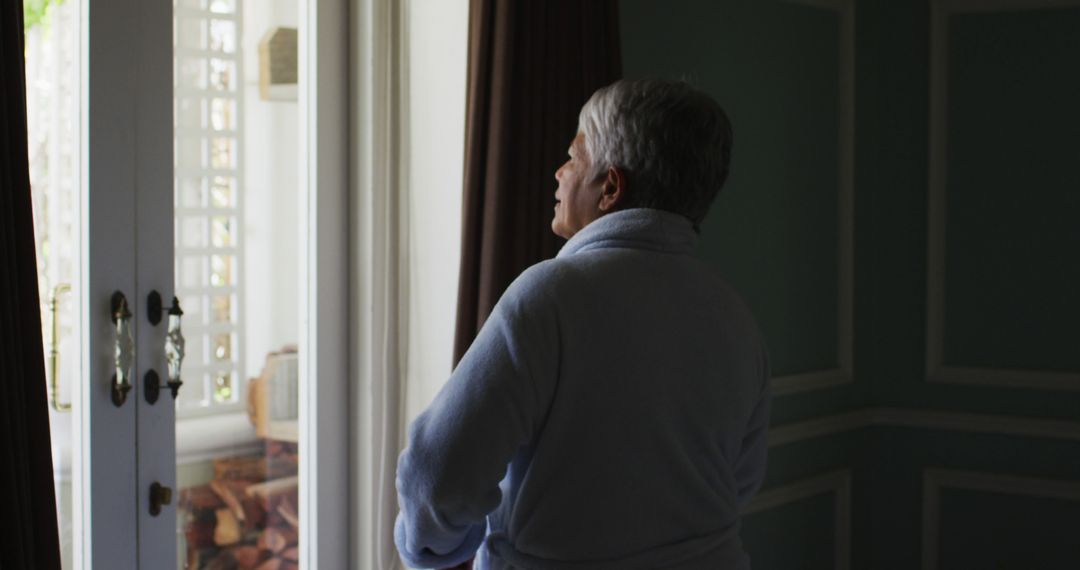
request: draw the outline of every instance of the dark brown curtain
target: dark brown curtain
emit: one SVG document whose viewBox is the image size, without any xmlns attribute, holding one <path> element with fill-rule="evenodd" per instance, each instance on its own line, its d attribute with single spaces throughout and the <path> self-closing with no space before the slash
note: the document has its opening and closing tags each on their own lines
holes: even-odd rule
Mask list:
<svg viewBox="0 0 1080 570">
<path fill-rule="evenodd" d="M 556 185 L 553 172 L 565 161 L 567 148 L 576 132 L 579 109 L 595 90 L 621 77 L 617 0 L 470 0 L 468 100 L 465 161 L 463 241 L 455 345 L 455 363 L 461 358 L 506 287 L 527 267 L 555 255 L 562 241 L 550 231 Z"/>
<path fill-rule="evenodd" d="M 60 558 L 46 393 L 28 163 L 23 36 L 23 1 L 15 0 L 0 3 L 0 514 L 0 569 L 60 569 Z"/>
</svg>

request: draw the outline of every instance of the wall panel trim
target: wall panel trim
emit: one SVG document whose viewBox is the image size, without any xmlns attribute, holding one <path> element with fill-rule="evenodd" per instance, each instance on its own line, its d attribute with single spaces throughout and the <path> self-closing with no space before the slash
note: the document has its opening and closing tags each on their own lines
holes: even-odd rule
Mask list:
<svg viewBox="0 0 1080 570">
<path fill-rule="evenodd" d="M 1080 483 L 1071 481 L 1018 476 L 976 471 L 968 471 L 933 468 L 925 468 L 923 474 L 922 569 L 927 570 L 937 570 L 939 561 L 940 531 L 940 497 L 942 488 L 951 488 L 995 493 L 1067 500 L 1080 501 Z"/>
<path fill-rule="evenodd" d="M 837 12 L 840 23 L 840 36 L 838 58 L 839 93 L 838 108 L 838 219 L 838 295 L 837 368 L 805 372 L 777 377 L 772 380 L 772 392 L 774 396 L 788 395 L 846 384 L 854 381 L 853 369 L 854 267 L 854 217 L 855 81 L 854 71 L 855 51 L 855 0 L 788 0 L 793 3 Z"/>
<path fill-rule="evenodd" d="M 835 494 L 834 542 L 836 566 L 837 570 L 849 570 L 851 561 L 852 475 L 850 470 L 840 470 L 769 489 L 758 493 L 740 515 L 744 516 L 772 509 L 804 499 L 824 494 Z"/>
<path fill-rule="evenodd" d="M 1065 440 L 1080 443 L 1080 421 L 944 411 L 937 411 L 901 408 L 870 408 L 774 426 L 769 429 L 768 444 L 770 448 L 827 436 L 840 434 L 868 427 L 899 427 L 1035 438 Z"/>
</svg>

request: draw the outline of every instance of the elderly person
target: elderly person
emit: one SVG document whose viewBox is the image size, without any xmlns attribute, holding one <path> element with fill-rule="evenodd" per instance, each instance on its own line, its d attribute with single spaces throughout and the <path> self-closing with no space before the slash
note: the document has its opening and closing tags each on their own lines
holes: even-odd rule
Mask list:
<svg viewBox="0 0 1080 570">
<path fill-rule="evenodd" d="M 557 171 L 553 231 L 569 240 L 555 258 L 530 267 L 506 291 L 442 391 L 410 427 L 407 450 L 400 457 L 397 482 L 401 510 L 394 533 L 403 560 L 415 567 L 452 567 L 475 557 L 477 569 L 749 569 L 739 536 L 740 512 L 761 485 L 765 470 L 770 394 L 766 352 L 750 312 L 732 288 L 692 256 L 699 226 L 727 176 L 731 144 L 730 122 L 715 100 L 681 81 L 620 81 L 597 91 L 583 107 L 567 162 Z"/>
</svg>

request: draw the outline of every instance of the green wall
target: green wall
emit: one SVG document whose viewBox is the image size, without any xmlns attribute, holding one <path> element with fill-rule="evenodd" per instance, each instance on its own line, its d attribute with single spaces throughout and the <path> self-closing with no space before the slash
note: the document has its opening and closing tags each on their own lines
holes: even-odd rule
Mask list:
<svg viewBox="0 0 1080 570">
<path fill-rule="evenodd" d="M 684 78 L 713 94 L 732 118 L 734 136 L 731 177 L 703 225 L 698 255 L 734 284 L 753 309 L 769 347 L 774 378 L 840 368 L 841 262 L 842 226 L 854 221 L 840 219 L 843 139 L 855 133 L 841 131 L 841 77 L 842 13 L 803 5 L 770 0 L 747 2 L 623 0 L 620 5 L 625 76 Z M 742 535 L 756 568 L 835 568 L 837 534 L 836 490 L 826 490 L 745 516 Z M 850 433 L 772 449 L 765 490 L 774 490 L 838 470 L 851 473 L 851 493 L 856 497 L 867 494 L 867 466 L 862 463 L 863 433 Z M 794 393 L 774 399 L 773 425 L 860 409 L 868 404 L 869 384 L 856 381 L 825 389 Z M 855 545 L 870 542 L 867 525 L 852 524 L 849 555 L 860 562 L 868 556 Z M 846 517 L 862 513 L 863 500 Z"/>
<path fill-rule="evenodd" d="M 1080 152 L 1076 139 L 1080 129 L 1080 38 L 1080 9 L 956 15 L 950 21 L 948 132 L 946 318 L 945 362 L 966 366 L 1080 371 L 1080 351 L 1075 318 L 1080 312 L 1080 265 L 1074 259 L 1080 255 Z"/>
<path fill-rule="evenodd" d="M 1074 166 L 1080 129 L 1073 97 L 1062 99 L 1046 84 L 1059 85 L 1064 93 L 1075 92 L 1076 77 L 1047 70 L 1042 45 L 1043 30 L 1029 21 L 1063 19 L 1069 13 L 1080 38 L 1074 10 L 953 15 L 950 29 L 947 152 L 940 157 L 947 167 L 945 240 L 944 353 L 946 365 L 1080 371 L 1080 330 L 1075 327 L 1080 311 L 1074 291 L 1080 278 L 1077 256 L 1080 176 Z M 1046 390 L 965 386 L 926 382 L 927 279 L 930 112 L 930 9 L 924 2 L 862 2 L 858 3 L 856 202 L 857 298 L 866 298 L 856 358 L 865 365 L 858 371 L 871 377 L 874 404 L 1077 420 L 1080 394 L 1076 389 Z M 1032 51 L 1013 50 L 1005 60 L 983 48 L 1009 38 L 995 37 L 995 26 Z M 1022 101 L 1002 91 L 994 76 L 1029 87 Z M 1080 56 L 1076 49 L 1056 51 L 1058 69 L 1075 68 Z M 1042 85 L 1016 72 L 1041 66 Z M 975 65 L 980 57 L 993 60 Z M 985 37 L 975 42 L 981 28 Z"/>
<path fill-rule="evenodd" d="M 773 428 L 848 413 L 898 409 L 909 422 L 865 422 L 838 434 L 772 447 L 764 492 L 791 489 L 823 473 L 851 473 L 850 568 L 1080 568 L 1080 553 L 1067 530 L 1080 526 L 1080 326 L 1080 154 L 1080 8 L 1022 10 L 964 12 L 941 18 L 943 49 L 932 51 L 933 6 L 927 1 L 788 2 L 777 0 L 622 0 L 620 5 L 625 76 L 685 78 L 714 95 L 732 117 L 735 140 L 731 178 L 703 226 L 699 255 L 733 283 L 751 304 L 769 344 L 776 377 L 838 366 L 843 224 L 852 224 L 853 382 L 775 397 Z M 756 568 L 836 568 L 836 507 L 828 491 L 747 515 L 743 534 Z M 975 369 L 974 383 L 931 381 L 927 368 L 931 284 L 941 304 L 941 355 L 944 366 Z M 970 414 L 1013 418 L 1026 427 L 1047 419 L 1064 421 L 1061 436 L 1044 429 L 1037 437 L 1004 424 L 997 434 L 980 434 L 965 423 Z M 853 139 L 853 216 L 845 221 L 839 214 L 844 136 Z M 853 57 L 854 128 L 847 134 L 841 128 L 844 55 Z M 944 205 L 940 237 L 932 242 L 932 203 Z M 931 244 L 944 260 L 941 272 L 929 273 Z M 844 14 L 853 14 L 853 50 L 845 43 Z M 917 426 L 926 417 L 944 417 L 951 427 Z M 932 81 L 932 60 L 944 64 L 943 80 Z M 992 380 L 1003 371 L 1012 371 L 1011 387 Z M 932 108 L 942 109 L 940 129 L 932 129 Z M 946 174 L 931 185 L 934 164 Z"/>
<path fill-rule="evenodd" d="M 731 176 L 703 225 L 698 254 L 736 286 L 752 307 L 769 345 L 774 376 L 785 376 L 839 367 L 840 239 L 839 199 L 840 177 L 839 78 L 840 18 L 836 12 L 770 0 L 755 2 L 658 2 L 622 0 L 621 7 L 624 70 L 627 77 L 684 77 L 712 94 L 723 104 L 733 123 L 734 139 Z M 773 416 L 787 421 L 818 413 L 854 408 L 862 404 L 865 387 L 849 386 L 844 389 L 778 401 Z"/>
<path fill-rule="evenodd" d="M 873 405 L 1046 420 L 1080 420 L 1078 385 L 1080 335 L 1075 325 L 1080 315 L 1074 292 L 1079 279 L 1080 178 L 1074 165 L 1080 157 L 1077 77 L 1065 71 L 1080 65 L 1080 9 L 961 13 L 942 18 L 944 46 L 936 55 L 932 50 L 932 10 L 922 2 L 859 2 L 858 191 L 861 247 L 877 250 L 867 277 L 872 317 L 857 340 L 870 352 L 861 371 L 871 377 Z M 1055 439 L 894 428 L 873 429 L 872 523 L 874 568 L 920 568 L 928 525 L 939 545 L 930 556 L 939 568 L 1080 568 L 1080 558 L 1067 540 L 1049 529 L 1077 529 L 1078 496 L 1067 498 L 1080 487 L 1080 444 Z M 941 285 L 943 364 L 997 371 L 1019 369 L 1020 384 L 1012 387 L 927 381 L 928 276 Z M 998 484 L 996 492 L 960 487 L 941 490 L 937 506 L 928 513 L 925 476 L 928 469 L 975 473 L 962 485 Z M 942 239 L 934 245 L 944 256 L 943 274 L 928 274 L 931 192 L 945 206 Z M 1054 389 L 1023 386 L 1023 381 L 1046 371 L 1074 372 Z M 931 139 L 942 134 L 934 161 L 945 168 L 941 186 L 931 187 Z M 944 113 L 940 130 L 931 129 L 932 93 Z M 931 61 L 945 64 L 944 82 L 933 82 Z"/>
</svg>

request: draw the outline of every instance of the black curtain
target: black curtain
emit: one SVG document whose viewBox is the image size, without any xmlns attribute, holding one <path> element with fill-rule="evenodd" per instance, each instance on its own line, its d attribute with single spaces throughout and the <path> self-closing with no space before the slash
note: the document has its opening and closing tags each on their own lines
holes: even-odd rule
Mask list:
<svg viewBox="0 0 1080 570">
<path fill-rule="evenodd" d="M 29 178 L 22 0 L 0 2 L 0 570 L 60 569 L 60 554 L 51 455 L 50 429 L 45 388 L 45 377 L 37 280 L 33 220 Z"/>
<path fill-rule="evenodd" d="M 555 255 L 563 241 L 550 231 L 556 185 L 553 173 L 566 160 L 566 151 L 577 130 L 578 111 L 593 92 L 621 77 L 617 0 L 470 0 L 468 99 L 464 180 L 463 237 L 454 356 L 455 363 L 461 358 L 506 287 L 527 267 Z"/>
</svg>

